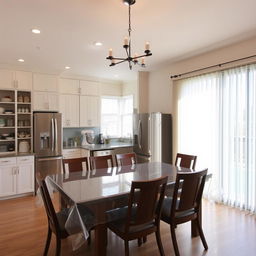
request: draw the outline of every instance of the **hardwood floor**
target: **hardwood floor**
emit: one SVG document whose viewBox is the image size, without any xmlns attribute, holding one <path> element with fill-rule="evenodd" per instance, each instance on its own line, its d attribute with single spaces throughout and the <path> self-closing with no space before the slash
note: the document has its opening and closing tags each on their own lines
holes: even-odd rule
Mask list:
<svg viewBox="0 0 256 256">
<path fill-rule="evenodd" d="M 190 256 L 205 255 L 224 256 L 233 255 L 238 256 L 247 255 L 255 255 L 256 249 L 256 220 L 255 216 L 247 214 L 238 210 L 206 201 L 203 201 L 203 227 L 206 239 L 210 248 L 206 253 L 199 238 L 190 238 L 190 224 L 179 225 L 177 229 L 177 238 L 181 255 Z M 37 206 L 35 197 L 27 197 L 4 201 L 0 201 L 0 256 L 19 256 L 23 255 L 30 256 L 37 256 L 42 255 L 46 238 L 47 226 L 46 216 L 43 208 Z M 154 235 L 150 235 L 146 244 L 138 248 L 137 241 L 130 242 L 130 255 L 149 256 L 154 256 L 159 254 Z M 124 255 L 124 248 L 123 241 L 110 232 L 108 234 L 108 255 L 114 256 L 119 255 Z M 72 252 L 71 241 L 65 239 L 62 244 L 62 255 L 93 255 L 93 245 L 89 246 L 85 245 L 75 252 Z M 166 255 L 174 255 L 170 235 L 169 226 L 161 222 L 161 233 L 164 250 Z M 53 237 L 49 254 L 54 256 L 55 242 L 54 235 Z"/>
</svg>

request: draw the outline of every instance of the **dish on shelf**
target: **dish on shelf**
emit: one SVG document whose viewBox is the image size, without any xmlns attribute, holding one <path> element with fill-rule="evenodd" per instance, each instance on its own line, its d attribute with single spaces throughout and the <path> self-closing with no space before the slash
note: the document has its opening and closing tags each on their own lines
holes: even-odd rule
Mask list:
<svg viewBox="0 0 256 256">
<path fill-rule="evenodd" d="M 0 108 L 0 114 L 3 114 L 5 110 L 5 108 L 1 107 Z"/>
<path fill-rule="evenodd" d="M 6 96 L 0 99 L 2 100 L 0 101 L 5 102 L 12 102 L 12 100 L 10 96 Z"/>
<path fill-rule="evenodd" d="M 15 137 L 11 137 L 7 136 L 6 139 L 9 140 L 13 140 L 14 138 Z"/>
<path fill-rule="evenodd" d="M 5 133 L 0 136 L 6 137 L 10 135 L 7 133 L 6 135 Z"/>
<path fill-rule="evenodd" d="M 14 112 L 10 110 L 7 110 L 3 113 L 6 114 L 13 114 Z"/>
</svg>

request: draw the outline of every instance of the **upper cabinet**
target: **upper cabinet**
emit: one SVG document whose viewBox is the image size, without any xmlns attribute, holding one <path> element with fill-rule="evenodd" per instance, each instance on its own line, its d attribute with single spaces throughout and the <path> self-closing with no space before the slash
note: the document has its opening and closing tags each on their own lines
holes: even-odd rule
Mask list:
<svg viewBox="0 0 256 256">
<path fill-rule="evenodd" d="M 101 86 L 101 95 L 110 96 L 122 96 L 122 86 L 119 84 L 106 83 L 102 83 Z"/>
<path fill-rule="evenodd" d="M 58 111 L 59 107 L 58 105 L 59 99 L 58 95 L 57 93 L 47 92 L 34 91 L 33 94 L 34 99 L 33 102 L 34 102 L 33 106 L 33 110 L 36 111 Z"/>
<path fill-rule="evenodd" d="M 33 89 L 37 91 L 55 92 L 59 91 L 58 90 L 58 77 L 54 75 L 43 74 L 39 74 L 35 73 L 34 75 L 33 73 Z"/>
<path fill-rule="evenodd" d="M 59 81 L 59 92 L 62 94 L 73 94 L 78 95 L 80 91 L 79 86 L 79 80 L 72 79 L 68 79 L 60 78 Z"/>
<path fill-rule="evenodd" d="M 82 95 L 86 95 L 97 96 L 99 95 L 99 91 L 100 87 L 98 82 L 90 81 L 80 80 L 80 94 Z"/>
<path fill-rule="evenodd" d="M 0 88 L 3 89 L 11 89 L 28 90 L 32 90 L 32 73 L 30 72 L 19 71 L 5 70 L 0 70 Z"/>
</svg>

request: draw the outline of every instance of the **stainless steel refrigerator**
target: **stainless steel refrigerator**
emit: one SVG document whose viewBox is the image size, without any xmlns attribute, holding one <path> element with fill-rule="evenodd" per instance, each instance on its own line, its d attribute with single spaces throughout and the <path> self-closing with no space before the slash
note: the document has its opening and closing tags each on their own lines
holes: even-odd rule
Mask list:
<svg viewBox="0 0 256 256">
<path fill-rule="evenodd" d="M 36 174 L 40 173 L 41 177 L 45 178 L 48 174 L 52 174 L 56 173 L 61 172 L 62 160 L 62 121 L 60 113 L 46 112 L 34 112 L 33 118 L 34 130 L 33 134 L 34 136 L 34 142 L 35 164 Z"/>
<path fill-rule="evenodd" d="M 147 162 L 159 162 L 172 163 L 172 118 L 170 114 L 154 113 L 144 113 L 140 114 L 134 114 L 133 123 L 134 149 L 135 154 L 136 153 L 138 163 Z"/>
</svg>

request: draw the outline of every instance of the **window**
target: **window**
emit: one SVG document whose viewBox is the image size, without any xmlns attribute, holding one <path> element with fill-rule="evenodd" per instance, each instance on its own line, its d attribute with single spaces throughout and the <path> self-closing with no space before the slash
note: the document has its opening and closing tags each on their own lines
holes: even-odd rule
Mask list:
<svg viewBox="0 0 256 256">
<path fill-rule="evenodd" d="M 177 151 L 185 153 L 198 155 L 197 168 L 201 168 L 208 167 L 208 171 L 213 174 L 213 181 L 211 187 L 211 196 L 218 201 L 234 206 L 251 211 L 256 213 L 256 102 L 256 65 L 251 65 L 199 76 L 179 81 L 175 87 L 177 91 L 177 103 L 178 145 Z"/>
<path fill-rule="evenodd" d="M 106 136 L 114 138 L 130 138 L 132 135 L 132 126 L 133 120 L 132 122 L 133 110 L 133 96 L 113 97 L 109 97 L 105 96 L 101 98 L 101 132 Z"/>
</svg>

